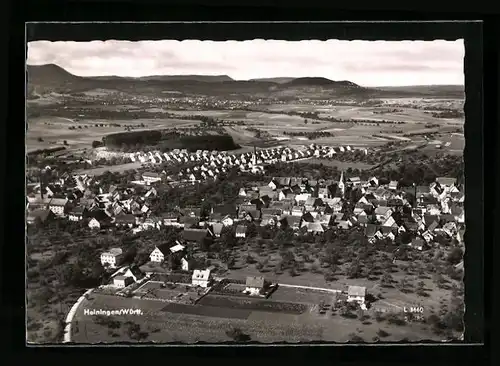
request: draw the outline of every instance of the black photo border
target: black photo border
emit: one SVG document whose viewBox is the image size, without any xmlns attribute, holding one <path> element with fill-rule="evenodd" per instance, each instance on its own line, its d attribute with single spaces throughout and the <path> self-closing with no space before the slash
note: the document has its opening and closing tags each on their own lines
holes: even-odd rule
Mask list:
<svg viewBox="0 0 500 366">
<path fill-rule="evenodd" d="M 466 240 L 474 244 L 466 247 L 465 262 L 466 313 L 465 318 L 466 326 L 465 341 L 473 344 L 348 346 L 249 347 L 222 346 L 212 347 L 129 347 L 150 359 L 153 354 L 161 360 L 163 354 L 183 356 L 188 363 L 188 355 L 197 357 L 222 356 L 253 359 L 260 358 L 277 360 L 296 357 L 347 362 L 363 359 L 384 362 L 402 360 L 457 364 L 467 360 L 483 363 L 486 357 L 484 346 L 477 342 L 489 342 L 489 337 L 483 333 L 491 327 L 491 322 L 485 327 L 485 316 L 491 315 L 487 306 L 491 300 L 484 291 L 491 276 L 485 275 L 485 259 L 491 259 L 493 254 L 491 245 L 484 246 L 485 236 L 493 233 L 492 226 L 485 232 L 485 223 L 493 225 L 493 220 L 485 215 L 499 198 L 484 200 L 484 165 L 485 151 L 492 153 L 498 133 L 494 122 L 498 122 L 497 92 L 498 78 L 498 43 L 484 36 L 485 28 L 498 32 L 498 26 L 480 22 L 452 22 L 451 20 L 472 18 L 459 15 L 439 23 L 431 22 L 432 19 L 443 20 L 443 16 L 407 15 L 406 20 L 424 19 L 428 22 L 405 22 L 359 23 L 312 23 L 307 21 L 325 19 L 325 9 L 285 9 L 280 13 L 253 8 L 233 8 L 226 20 L 251 19 L 265 21 L 265 15 L 272 15 L 266 20 L 289 20 L 284 23 L 184 23 L 180 21 L 216 20 L 220 10 L 207 7 L 195 10 L 179 7 L 174 11 L 155 3 L 156 10 L 137 8 L 136 19 L 153 21 L 159 14 L 158 7 L 171 16 L 162 16 L 163 20 L 179 21 L 174 23 L 150 24 L 127 23 L 108 24 L 104 20 L 122 20 L 125 12 L 118 2 L 110 2 L 116 11 L 98 11 L 107 8 L 102 3 L 86 4 L 72 2 L 71 7 L 48 5 L 41 2 L 30 4 L 22 23 L 12 27 L 9 42 L 9 66 L 8 121 L 24 119 L 24 88 L 20 87 L 25 76 L 25 40 L 63 40 L 82 41 L 116 39 L 130 40 L 179 39 L 241 40 L 258 38 L 297 40 L 304 39 L 425 40 L 442 39 L 446 40 L 465 39 L 466 53 L 464 64 L 466 88 L 466 146 L 464 153 L 466 176 Z M 24 150 L 24 124 L 7 122 L 4 136 L 8 136 L 4 155 L 7 167 L 6 176 L 12 177 L 12 184 L 4 206 L 7 210 L 4 223 L 11 239 L 24 232 L 24 168 L 20 161 Z M 10 348 L 16 353 L 35 357 L 42 349 L 25 348 L 24 292 L 20 291 L 25 284 L 22 276 L 17 275 L 15 280 L 2 281 L 6 308 L 12 315 L 5 320 L 13 327 Z M 110 350 L 113 354 L 114 362 L 119 362 L 119 355 L 129 358 L 128 351 L 122 348 L 92 346 L 86 348 L 62 346 L 57 348 L 44 348 L 54 362 L 59 356 L 63 362 L 70 355 L 101 357 Z M 20 238 L 3 247 L 4 274 L 18 259 L 24 263 L 24 248 Z M 337 12 L 336 20 L 390 20 L 392 16 L 372 13 L 347 16 Z M 56 21 L 103 21 L 99 23 L 85 24 L 41 23 L 29 25 L 25 34 L 24 21 Z M 498 159 L 493 154 L 495 172 L 500 170 Z M 498 183 L 497 177 L 490 172 L 490 184 Z M 489 60 L 483 59 L 483 48 L 486 43 Z M 303 19 L 304 23 L 295 23 L 295 19 Z M 14 99 L 19 108 L 12 108 Z M 493 92 L 482 95 L 485 89 Z M 20 273 L 19 268 L 9 273 Z M 168 356 L 163 362 L 171 362 Z"/>
</svg>

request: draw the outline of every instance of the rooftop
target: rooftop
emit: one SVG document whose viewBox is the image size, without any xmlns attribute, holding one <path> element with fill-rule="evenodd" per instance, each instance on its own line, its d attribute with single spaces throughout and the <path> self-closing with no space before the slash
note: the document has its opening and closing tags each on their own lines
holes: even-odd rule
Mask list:
<svg viewBox="0 0 500 366">
<path fill-rule="evenodd" d="M 366 294 L 366 288 L 361 286 L 349 286 L 348 289 L 348 296 L 360 296 L 364 297 Z"/>
</svg>

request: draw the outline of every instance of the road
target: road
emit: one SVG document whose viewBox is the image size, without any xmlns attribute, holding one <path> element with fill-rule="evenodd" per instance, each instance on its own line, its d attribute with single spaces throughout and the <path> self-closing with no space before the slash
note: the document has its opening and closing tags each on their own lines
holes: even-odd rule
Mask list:
<svg viewBox="0 0 500 366">
<path fill-rule="evenodd" d="M 89 289 L 77 300 L 68 313 L 65 322 L 66 324 L 64 332 L 64 338 L 63 343 L 67 343 L 71 342 L 71 338 L 72 324 L 73 318 L 77 311 L 81 303 L 85 298 L 85 296 L 90 294 L 94 289 Z"/>
</svg>

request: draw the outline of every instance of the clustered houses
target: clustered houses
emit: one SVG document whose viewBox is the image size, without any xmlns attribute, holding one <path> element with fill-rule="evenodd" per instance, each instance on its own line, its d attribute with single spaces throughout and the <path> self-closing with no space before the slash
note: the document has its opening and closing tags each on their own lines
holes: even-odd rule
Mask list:
<svg viewBox="0 0 500 366">
<path fill-rule="evenodd" d="M 464 222 L 464 194 L 453 178 L 438 178 L 429 186 L 416 186 L 405 189 L 398 187 L 398 182 L 393 181 L 381 186 L 376 176 L 364 182 L 358 176 L 345 179 L 342 173 L 339 181 L 327 180 L 309 180 L 304 178 L 286 177 L 275 177 L 266 185 L 246 190 L 241 188 L 239 195 L 244 201 L 235 212 L 234 207 L 219 206 L 214 209 L 208 221 L 214 229 L 215 236 L 219 235 L 222 227 L 236 225 L 236 237 L 245 238 L 245 222 L 255 222 L 262 226 L 288 227 L 296 231 L 308 232 L 317 235 L 321 234 L 330 227 L 341 229 L 348 229 L 355 226 L 363 227 L 369 242 L 374 243 L 378 240 L 386 240 L 395 241 L 399 236 L 402 243 L 421 250 L 437 241 L 439 236 L 444 236 L 463 244 Z"/>
<path fill-rule="evenodd" d="M 134 183 L 149 185 L 162 181 L 162 174 L 164 179 L 172 184 L 187 183 L 194 183 L 209 179 L 216 179 L 218 175 L 234 167 L 238 167 L 240 171 L 258 174 L 264 172 L 264 166 L 278 162 L 289 162 L 311 158 L 333 158 L 335 154 L 355 150 L 349 146 L 336 148 L 312 144 L 308 146 L 303 146 L 295 148 L 285 147 L 278 147 L 239 154 L 232 154 L 225 152 L 199 150 L 194 153 L 178 149 L 168 152 L 130 153 L 131 160 L 147 164 L 169 163 L 174 164 L 190 164 L 195 165 L 181 170 L 176 177 L 167 176 L 163 173 L 147 172 L 142 175 L 142 179 Z"/>
<path fill-rule="evenodd" d="M 417 186 L 405 189 L 392 188 L 376 185 L 372 185 L 363 189 L 363 195 L 356 204 L 355 212 L 357 216 L 353 216 L 353 221 L 365 227 L 365 233 L 371 243 L 384 239 L 394 240 L 401 235 L 403 243 L 420 250 L 437 241 L 439 236 L 442 236 L 458 240 L 459 244 L 463 243 L 464 221 L 464 193 L 456 183 L 456 178 L 438 178 L 428 186 Z M 406 198 L 410 194 L 415 198 L 411 205 Z"/>
<path fill-rule="evenodd" d="M 290 161 L 317 156 L 326 156 L 335 149 L 322 147 L 313 144 L 302 149 L 295 149 L 280 147 L 264 150 L 257 150 L 239 155 L 222 152 L 197 151 L 196 153 L 189 153 L 184 150 L 175 150 L 169 153 L 163 153 L 164 160 L 176 163 L 196 162 L 201 164 L 181 170 L 178 177 L 167 176 L 165 172 L 144 172 L 139 182 L 146 185 L 148 191 L 144 194 L 137 194 L 134 188 L 119 188 L 112 185 L 107 192 L 99 187 L 100 183 L 97 178 L 86 175 L 70 175 L 66 173 L 51 183 L 42 187 L 37 184 L 37 193 L 28 195 L 28 225 L 38 220 L 45 221 L 54 217 L 65 217 L 71 221 L 85 221 L 90 228 L 98 230 L 112 225 L 131 228 L 135 232 L 151 228 L 159 228 L 163 225 L 186 227 L 197 226 L 200 221 L 199 216 L 187 215 L 175 213 L 159 213 L 157 217 L 151 215 L 149 203 L 160 191 L 179 184 L 189 184 L 208 179 L 216 179 L 218 175 L 237 165 L 241 171 L 263 173 L 264 165 L 282 161 Z M 264 197 L 261 203 L 257 203 L 257 208 L 244 213 L 247 220 L 261 220 L 261 214 L 264 222 L 275 223 L 275 219 L 271 212 L 261 212 L 262 205 L 267 204 L 270 197 Z M 224 226 L 232 226 L 237 218 L 234 212 L 227 213 L 219 217 L 215 211 L 210 223 L 214 224 L 213 233 L 217 237 Z M 317 196 L 321 199 L 328 197 L 327 187 L 319 187 Z M 301 216 L 303 209 L 292 208 L 291 216 Z M 145 155 L 160 161 L 159 153 L 149 153 Z M 302 192 L 297 192 L 297 201 L 308 199 Z M 289 219 L 293 227 L 298 225 L 297 219 Z M 321 230 L 317 225 L 310 225 L 312 230 Z M 281 192 L 279 199 L 285 199 L 286 193 Z M 246 192 L 243 188 L 239 196 L 246 196 Z M 341 148 L 348 152 L 351 147 Z M 271 183 L 268 190 L 274 190 Z M 327 217 L 322 217 L 321 222 L 325 221 Z M 50 210 L 51 214 L 43 213 Z M 238 236 L 244 235 L 239 231 Z"/>
</svg>

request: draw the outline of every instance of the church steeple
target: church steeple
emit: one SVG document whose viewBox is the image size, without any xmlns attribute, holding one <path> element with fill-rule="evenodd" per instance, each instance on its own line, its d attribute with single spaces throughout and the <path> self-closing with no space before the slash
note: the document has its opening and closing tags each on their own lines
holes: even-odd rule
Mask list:
<svg viewBox="0 0 500 366">
<path fill-rule="evenodd" d="M 341 173 L 340 179 L 338 183 L 338 187 L 341 191 L 343 196 L 345 192 L 345 188 L 343 172 L 342 170 Z"/>
</svg>

